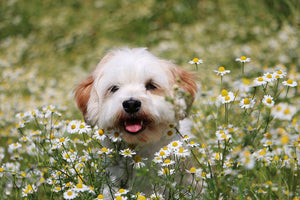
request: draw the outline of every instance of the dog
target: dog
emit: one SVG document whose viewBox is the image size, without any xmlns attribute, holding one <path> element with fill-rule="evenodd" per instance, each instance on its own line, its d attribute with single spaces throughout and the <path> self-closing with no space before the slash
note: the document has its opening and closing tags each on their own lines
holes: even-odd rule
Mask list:
<svg viewBox="0 0 300 200">
<path fill-rule="evenodd" d="M 158 151 L 173 140 L 177 140 L 179 136 L 169 137 L 166 136 L 166 132 L 169 128 L 169 124 L 176 124 L 187 116 L 187 112 L 191 106 L 197 93 L 196 76 L 192 73 L 185 70 L 169 61 L 158 58 L 152 54 L 145 48 L 124 48 L 122 49 L 112 50 L 105 55 L 96 67 L 93 74 L 79 84 L 75 90 L 75 101 L 85 120 L 89 125 L 109 130 L 116 129 L 122 132 L 122 138 L 123 142 L 129 145 L 133 145 L 136 153 L 142 157 L 150 159 L 154 158 L 154 153 Z M 112 168 L 113 173 L 123 174 L 118 171 L 118 166 Z"/>
</svg>

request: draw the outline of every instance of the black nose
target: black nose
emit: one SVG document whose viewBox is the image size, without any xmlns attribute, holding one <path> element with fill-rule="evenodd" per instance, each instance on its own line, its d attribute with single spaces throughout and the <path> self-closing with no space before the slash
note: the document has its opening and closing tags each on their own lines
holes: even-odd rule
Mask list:
<svg viewBox="0 0 300 200">
<path fill-rule="evenodd" d="M 141 107 L 141 101 L 132 99 L 128 100 L 127 100 L 122 103 L 123 107 L 123 108 L 125 111 L 126 112 L 131 114 L 135 113 L 139 111 Z"/>
</svg>

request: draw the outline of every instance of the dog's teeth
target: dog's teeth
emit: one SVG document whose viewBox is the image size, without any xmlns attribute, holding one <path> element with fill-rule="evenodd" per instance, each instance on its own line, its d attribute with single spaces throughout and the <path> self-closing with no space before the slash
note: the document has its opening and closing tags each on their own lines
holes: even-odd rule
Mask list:
<svg viewBox="0 0 300 200">
<path fill-rule="evenodd" d="M 143 126 L 143 121 L 141 121 L 141 126 Z"/>
</svg>

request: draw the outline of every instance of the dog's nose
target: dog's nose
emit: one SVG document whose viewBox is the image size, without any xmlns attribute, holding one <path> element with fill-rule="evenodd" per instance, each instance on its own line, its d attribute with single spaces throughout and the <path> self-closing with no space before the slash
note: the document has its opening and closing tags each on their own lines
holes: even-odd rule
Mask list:
<svg viewBox="0 0 300 200">
<path fill-rule="evenodd" d="M 125 111 L 126 112 L 131 114 L 135 113 L 139 111 L 141 107 L 141 101 L 132 99 L 128 100 L 127 100 L 122 103 L 123 107 L 123 108 Z"/>
</svg>

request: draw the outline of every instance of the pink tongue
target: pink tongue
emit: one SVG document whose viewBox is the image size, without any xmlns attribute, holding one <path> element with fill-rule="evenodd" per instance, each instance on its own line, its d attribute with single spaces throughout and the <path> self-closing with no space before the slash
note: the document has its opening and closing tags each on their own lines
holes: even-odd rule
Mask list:
<svg viewBox="0 0 300 200">
<path fill-rule="evenodd" d="M 143 127 L 139 124 L 129 124 L 131 125 L 126 125 L 126 130 L 133 133 L 140 131 L 142 128 Z"/>
</svg>

